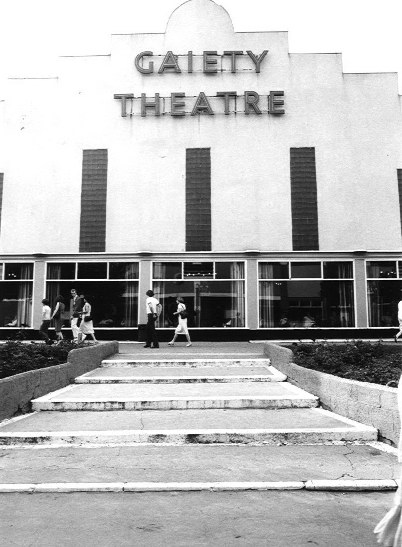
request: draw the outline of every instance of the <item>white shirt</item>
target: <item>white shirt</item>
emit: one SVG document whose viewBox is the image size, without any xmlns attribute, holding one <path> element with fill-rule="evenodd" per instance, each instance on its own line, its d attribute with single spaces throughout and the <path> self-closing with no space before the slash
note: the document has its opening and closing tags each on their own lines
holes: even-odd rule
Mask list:
<svg viewBox="0 0 402 547">
<path fill-rule="evenodd" d="M 146 312 L 147 314 L 152 313 L 157 313 L 157 306 L 159 303 L 159 301 L 154 297 L 147 297 L 146 302 Z"/>
<path fill-rule="evenodd" d="M 402 320 L 402 299 L 400 302 L 399 300 L 398 307 L 398 320 Z"/>
<path fill-rule="evenodd" d="M 43 305 L 42 312 L 42 320 L 50 320 L 51 318 L 51 309 L 49 306 L 45 305 Z"/>
</svg>

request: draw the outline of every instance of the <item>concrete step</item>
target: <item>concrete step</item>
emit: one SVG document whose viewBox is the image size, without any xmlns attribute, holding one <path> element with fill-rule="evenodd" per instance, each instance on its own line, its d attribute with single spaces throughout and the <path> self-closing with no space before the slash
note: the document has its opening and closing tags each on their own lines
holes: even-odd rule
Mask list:
<svg viewBox="0 0 402 547">
<path fill-rule="evenodd" d="M 319 408 L 279 410 L 188 410 L 169 412 L 155 410 L 138 412 L 115 411 L 93 412 L 38 412 L 15 419 L 0 426 L 0 445 L 87 445 L 99 445 L 137 443 L 166 444 L 247 444 L 254 443 L 274 445 L 278 444 L 312 444 L 363 441 L 375 441 L 378 433 L 374 428 L 362 425 Z"/>
<path fill-rule="evenodd" d="M 282 382 L 286 380 L 286 376 L 279 371 L 272 367 L 249 366 L 201 367 L 158 367 L 160 368 L 139 366 L 131 368 L 125 367 L 99 368 L 85 374 L 75 379 L 75 383 L 81 384 L 88 383 L 98 384 L 107 383 L 205 383 L 211 382 L 216 383 L 249 382 Z"/>
<path fill-rule="evenodd" d="M 91 410 L 96 411 L 119 410 L 161 410 L 229 408 L 297 408 L 314 407 L 318 405 L 318 398 L 286 382 L 247 383 L 241 382 L 232 383 L 142 384 L 131 385 L 123 384 L 82 384 L 72 385 L 32 401 L 32 410 Z"/>
<path fill-rule="evenodd" d="M 110 359 L 103 360 L 101 366 L 104 367 L 159 367 L 184 367 L 188 368 L 199 367 L 252 367 L 266 367 L 270 366 L 270 360 L 263 357 L 247 358 L 196 358 L 185 355 L 181 358 L 179 353 L 175 358 L 168 354 L 159 354 L 157 358 L 152 358 L 141 356 L 134 356 L 132 357 L 122 354 L 117 355 Z"/>
<path fill-rule="evenodd" d="M 34 449 L 6 448 L 1 449 L 0 484 L 35 483 L 106 483 L 119 482 L 164 484 L 171 483 L 193 484 L 210 483 L 280 483 L 316 481 L 365 480 L 394 480 L 399 478 L 399 467 L 396 455 L 379 449 L 382 443 L 374 443 L 373 447 L 367 444 L 327 445 L 250 446 L 220 445 L 191 445 L 177 446 L 143 445 L 116 447 L 79 448 L 67 447 Z"/>
</svg>

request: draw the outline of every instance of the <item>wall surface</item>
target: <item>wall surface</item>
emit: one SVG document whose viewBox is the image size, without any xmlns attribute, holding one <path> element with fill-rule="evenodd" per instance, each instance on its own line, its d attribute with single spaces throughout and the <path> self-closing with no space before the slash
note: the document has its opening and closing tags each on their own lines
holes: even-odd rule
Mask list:
<svg viewBox="0 0 402 547">
<path fill-rule="evenodd" d="M 227 11 L 209 0 L 194 0 L 179 7 L 171 17 L 165 34 L 113 35 L 110 55 L 61 58 L 57 77 L 11 80 L 4 104 L 6 155 L 0 253 L 78 253 L 79 243 L 82 149 L 108 149 L 108 170 L 106 252 L 185 251 L 185 148 L 211 148 L 212 250 L 217 251 L 242 251 L 246 249 L 292 251 L 289 151 L 291 147 L 315 147 L 320 251 L 365 249 L 390 250 L 401 249 L 401 232 L 396 168 L 402 168 L 402 124 L 396 74 L 343 74 L 340 54 L 289 54 L 286 32 L 235 33 Z M 150 101 L 159 92 L 166 112 L 157 118 L 151 109 L 141 118 L 137 98 L 125 117 L 121 117 L 121 104 L 113 96 L 120 93 L 145 94 Z M 215 49 L 220 56 L 226 50 L 239 50 L 245 53 L 237 59 L 237 72 L 230 71 L 230 57 L 224 57 L 216 74 L 205 74 L 202 69 L 202 52 Z M 285 115 L 267 115 L 267 95 L 273 90 L 285 91 Z M 258 91 L 264 114 L 244 113 L 244 91 Z M 186 93 L 185 116 L 175 118 L 169 114 L 170 96 L 174 92 Z M 169 49 L 178 57 L 182 73 L 157 73 L 164 56 Z M 189 115 L 200 91 L 207 95 L 215 114 Z M 134 66 L 135 55 L 146 50 L 154 52 L 143 63 L 155 62 L 153 74 L 141 74 Z M 223 113 L 223 100 L 215 96 L 218 91 L 237 91 L 237 112 Z M 257 53 L 269 50 L 257 74 L 245 51 Z M 61 198 L 70 206 L 59 209 L 57 216 L 48 213 Z M 193 50 L 194 71 L 188 74 L 186 53 Z M 157 223 L 154 219 L 153 207 L 157 207 Z"/>
<path fill-rule="evenodd" d="M 107 342 L 95 346 L 73 350 L 69 353 L 67 363 L 31 371 L 0 380 L 0 420 L 7 419 L 19 414 L 29 412 L 31 407 L 31 400 L 64 387 L 73 382 L 76 377 L 98 367 L 103 359 L 118 352 L 118 342 Z"/>
<path fill-rule="evenodd" d="M 380 437 L 394 445 L 398 445 L 401 429 L 401 424 L 398 410 L 397 389 L 380 385 L 339 378 L 335 376 L 299 366 L 292 363 L 293 352 L 289 349 L 273 344 L 264 344 L 264 352 L 269 358 L 273 366 L 288 376 L 288 381 L 312 394 L 318 396 L 323 407 L 343 416 L 378 429 Z"/>
</svg>

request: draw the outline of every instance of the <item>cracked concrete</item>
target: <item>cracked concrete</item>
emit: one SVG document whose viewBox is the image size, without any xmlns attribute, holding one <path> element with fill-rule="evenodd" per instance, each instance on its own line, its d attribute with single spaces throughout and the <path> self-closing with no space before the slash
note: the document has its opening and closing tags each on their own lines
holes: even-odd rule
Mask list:
<svg viewBox="0 0 402 547">
<path fill-rule="evenodd" d="M 344 445 L 283 445 L 279 446 L 209 445 L 190 444 L 181 446 L 167 445 L 147 445 L 87 448 L 83 447 L 31 448 L 28 454 L 26 449 L 10 448 L 1 450 L 0 471 L 0 483 L 63 482 L 149 482 L 236 482 L 335 480 L 346 476 L 352 480 L 374 479 L 395 479 L 399 477 L 399 466 L 396 456 L 365 445 L 356 444 Z"/>
</svg>

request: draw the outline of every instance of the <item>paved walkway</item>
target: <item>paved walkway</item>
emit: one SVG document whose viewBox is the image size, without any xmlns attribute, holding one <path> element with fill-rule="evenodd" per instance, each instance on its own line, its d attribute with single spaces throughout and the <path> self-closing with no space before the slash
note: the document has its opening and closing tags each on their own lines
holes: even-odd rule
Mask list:
<svg viewBox="0 0 402 547">
<path fill-rule="evenodd" d="M 374 547 L 376 543 L 372 530 L 391 505 L 399 471 L 395 453 L 376 441 L 377 431 L 315 407 L 318 400 L 290 384 L 268 364 L 261 343 L 202 343 L 187 348 L 184 342 L 172 348 L 163 343 L 159 349 L 148 349 L 137 343 L 121 343 L 119 354 L 108 359 L 101 368 L 80 377 L 80 382 L 36 400 L 33 406 L 40 411 L 0 426 L 0 533 L 7 545 L 53 547 L 85 545 L 97 547 L 128 546 L 247 546 L 298 547 L 315 545 L 334 547 Z"/>
<path fill-rule="evenodd" d="M 0 536 L 5 546 L 32 547 L 75 547 L 83 545 L 90 547 L 230 547 L 378 547 L 372 530 L 391 505 L 393 493 L 347 493 L 270 491 L 272 492 L 224 492 L 116 494 L 22 494 L 0 495 Z"/>
</svg>

